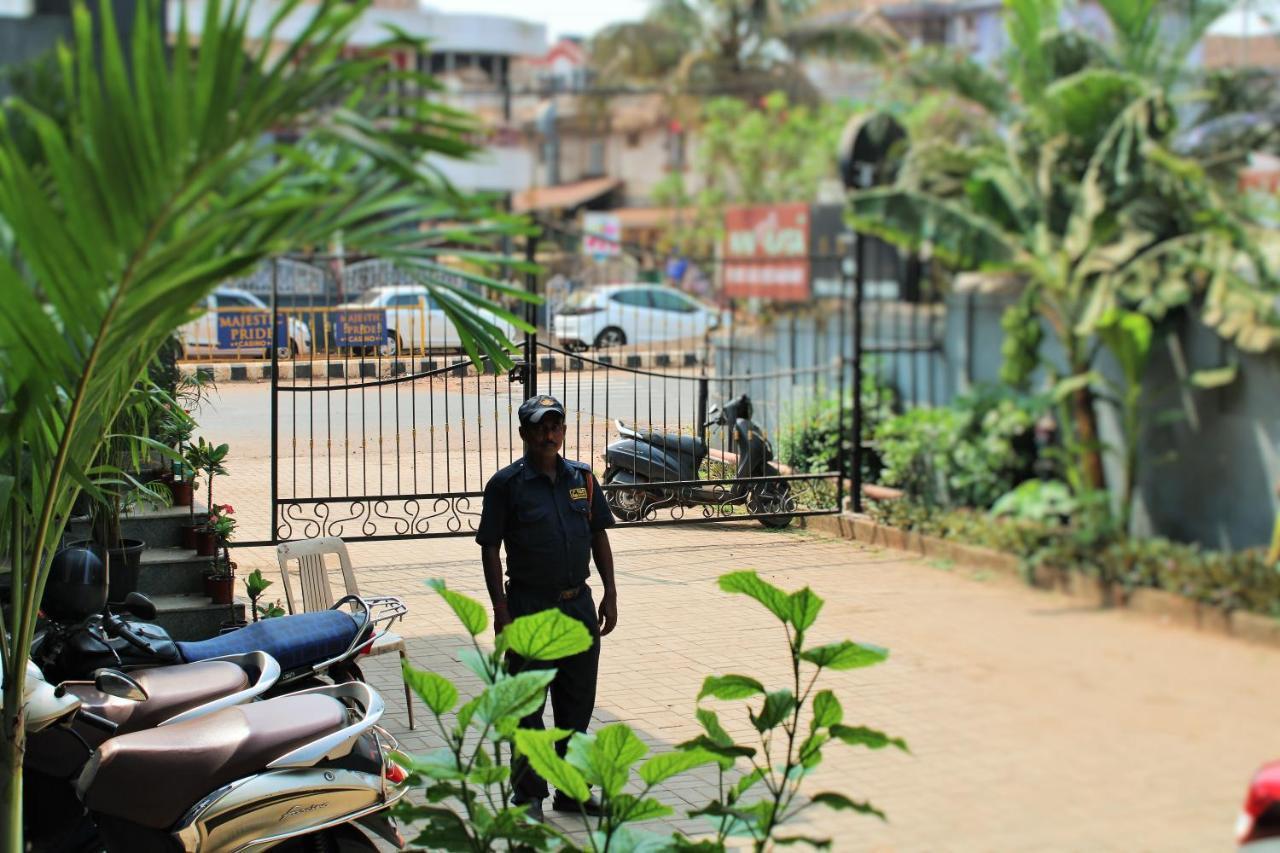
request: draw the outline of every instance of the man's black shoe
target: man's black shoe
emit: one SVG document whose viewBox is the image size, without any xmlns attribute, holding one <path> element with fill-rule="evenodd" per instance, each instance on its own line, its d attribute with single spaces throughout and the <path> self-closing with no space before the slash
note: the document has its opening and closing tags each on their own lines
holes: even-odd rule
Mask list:
<svg viewBox="0 0 1280 853">
<path fill-rule="evenodd" d="M 604 815 L 604 811 L 600 803 L 592 797 L 581 803 L 557 791 L 553 798 L 552 809 L 558 812 L 568 812 L 576 814 L 584 814 L 591 817 L 599 817 Z"/>
<path fill-rule="evenodd" d="M 545 822 L 543 803 L 541 799 L 521 800 L 517 798 L 512 798 L 512 805 L 516 807 L 523 806 L 527 806 L 526 816 L 535 821 L 540 823 Z"/>
</svg>

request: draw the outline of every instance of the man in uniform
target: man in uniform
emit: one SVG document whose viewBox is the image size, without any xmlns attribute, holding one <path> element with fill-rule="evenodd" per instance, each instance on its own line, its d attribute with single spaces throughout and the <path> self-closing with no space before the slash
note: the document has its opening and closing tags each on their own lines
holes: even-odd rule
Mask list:
<svg viewBox="0 0 1280 853">
<path fill-rule="evenodd" d="M 482 547 L 482 561 L 498 634 L 515 618 L 555 607 L 584 624 L 594 637 L 589 651 L 553 662 L 527 661 L 512 653 L 508 662 L 513 672 L 532 667 L 556 667 L 557 673 L 549 688 L 555 727 L 585 733 L 594 709 L 601 636 L 611 633 L 617 622 L 617 608 L 613 561 L 607 531 L 615 519 L 587 463 L 566 460 L 559 455 L 565 438 L 565 409 L 556 398 L 538 395 L 527 399 L 518 410 L 524 457 L 496 473 L 487 483 L 476 541 Z M 542 820 L 542 800 L 548 795 L 548 784 L 521 760 L 513 767 L 514 805 L 528 805 L 529 816 Z M 601 806 L 593 799 L 582 805 L 558 791 L 553 800 L 553 809 L 599 815 Z M 593 556 L 604 592 L 598 611 L 587 583 L 589 559 Z M 520 723 L 525 728 L 543 728 L 544 704 Z M 499 546 L 505 541 L 507 581 L 504 586 Z M 556 744 L 562 757 L 567 747 L 567 738 Z"/>
</svg>

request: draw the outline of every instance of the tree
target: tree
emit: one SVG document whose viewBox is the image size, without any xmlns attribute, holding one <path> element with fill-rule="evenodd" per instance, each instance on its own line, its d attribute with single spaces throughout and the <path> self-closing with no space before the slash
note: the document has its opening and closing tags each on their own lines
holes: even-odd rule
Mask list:
<svg viewBox="0 0 1280 853">
<path fill-rule="evenodd" d="M 22 850 L 22 764 L 25 666 L 49 567 L 76 495 L 104 472 L 90 468 L 114 420 L 158 347 L 215 285 L 277 254 L 323 245 L 340 232 L 346 246 L 391 259 L 413 276 L 438 270 L 440 253 L 457 254 L 457 241 L 474 243 L 481 259 L 489 237 L 504 229 L 496 225 L 456 225 L 484 214 L 423 165 L 425 155 L 466 156 L 467 117 L 425 100 L 394 100 L 393 78 L 429 87 L 430 80 L 395 70 L 375 56 L 343 61 L 341 52 L 367 2 L 282 3 L 264 33 L 248 33 L 250 3 L 208 0 L 198 46 L 194 46 L 184 11 L 172 48 L 156 22 L 156 2 L 139 2 L 137 26 L 127 59 L 109 13 L 99 16 L 99 32 L 84 5 L 74 6 L 74 43 L 58 50 L 58 72 L 66 106 L 62 122 L 21 98 L 8 101 L 0 118 L 0 286 L 6 308 L 0 314 L 0 560 L 12 567 L 11 611 L 0 635 L 4 682 L 0 757 L 5 849 Z M 509 365 L 501 332 L 472 311 L 479 304 L 526 329 L 526 324 L 471 293 L 426 281 L 455 322 L 473 359 L 481 352 Z M 274 50 L 284 18 L 304 11 L 311 16 L 301 35 L 276 56 Z M 523 292 L 480 275 L 457 273 L 505 293 Z M 422 231 L 415 226 L 425 218 L 450 221 L 448 230 Z M 27 129 L 38 139 L 38 156 L 31 157 Z M 292 144 L 271 141 L 278 132 L 298 140 Z"/>
<path fill-rule="evenodd" d="M 820 182 L 835 176 L 834 150 L 847 109 L 834 106 L 811 107 L 792 104 L 783 92 L 773 92 L 754 106 L 735 98 L 718 98 L 707 102 L 700 117 L 695 169 L 700 185 L 691 189 L 682 172 L 673 172 L 655 191 L 658 204 L 694 209 L 693 220 L 669 224 L 666 240 L 678 252 L 708 254 L 720 237 L 726 204 L 762 204 L 815 199 Z"/>
<path fill-rule="evenodd" d="M 819 95 L 805 75 L 799 60 L 812 55 L 837 55 L 878 61 L 895 45 L 895 39 L 885 31 L 815 26 L 806 17 L 816 6 L 815 0 L 656 0 L 648 15 L 638 21 L 616 24 L 601 31 L 592 42 L 591 55 L 601 78 L 607 82 L 656 82 L 668 85 L 674 93 L 735 95 L 751 103 L 773 91 L 784 91 L 793 102 L 816 103 Z"/>
<path fill-rule="evenodd" d="M 1080 33 L 1060 33 L 1056 0 L 1008 0 L 1006 12 L 1012 48 L 1005 96 L 984 99 L 1000 136 L 966 147 L 938 137 L 913 140 L 892 187 L 856 193 L 850 204 L 856 226 L 902 245 L 930 252 L 956 270 L 1001 270 L 1021 276 L 1031 302 L 1061 345 L 1065 370 L 1055 389 L 1067 408 L 1065 415 L 1082 488 L 1106 487 L 1096 409 L 1096 359 L 1106 341 L 1098 337 L 1098 323 L 1114 309 L 1133 309 L 1158 322 L 1172 310 L 1198 302 L 1205 306 L 1204 319 L 1243 349 L 1265 349 L 1276 340 L 1278 320 L 1272 300 L 1276 284 L 1254 238 L 1254 225 L 1234 199 L 1234 188 L 1203 167 L 1179 127 L 1185 109 L 1183 60 L 1220 7 L 1206 2 L 1182 22 L 1181 35 L 1171 47 L 1153 0 L 1103 0 L 1115 41 L 1105 44 Z M 990 95 L 992 88 L 968 79 L 967 87 Z M 1224 151 L 1216 166 L 1240 163 Z M 936 68 L 926 79 L 946 81 Z"/>
</svg>

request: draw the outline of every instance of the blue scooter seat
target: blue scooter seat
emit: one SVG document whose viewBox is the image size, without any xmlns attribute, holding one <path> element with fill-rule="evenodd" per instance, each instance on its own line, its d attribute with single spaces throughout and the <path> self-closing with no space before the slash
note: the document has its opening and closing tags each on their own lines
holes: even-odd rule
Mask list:
<svg viewBox="0 0 1280 853">
<path fill-rule="evenodd" d="M 352 643 L 364 622 L 341 610 L 327 610 L 262 620 L 239 629 L 207 640 L 176 643 L 184 662 L 188 663 L 228 655 L 257 651 L 263 651 L 275 658 L 284 672 L 319 663 L 341 655 Z"/>
</svg>

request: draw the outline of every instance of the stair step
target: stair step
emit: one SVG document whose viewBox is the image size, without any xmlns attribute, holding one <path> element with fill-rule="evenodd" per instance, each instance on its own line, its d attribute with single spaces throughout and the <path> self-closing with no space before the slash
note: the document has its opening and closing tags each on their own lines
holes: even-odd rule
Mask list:
<svg viewBox="0 0 1280 853">
<path fill-rule="evenodd" d="M 166 507 L 162 508 L 140 508 L 121 517 L 122 537 L 142 540 L 150 547 L 166 548 L 179 546 L 181 541 L 181 526 L 191 519 L 192 507 Z M 68 526 L 70 539 L 88 539 L 93 534 L 88 519 L 80 518 L 72 521 Z M 200 517 L 206 511 L 202 503 L 195 506 L 195 514 Z"/>
<path fill-rule="evenodd" d="M 170 594 L 202 592 L 203 588 L 203 576 L 211 568 L 214 558 L 207 556 L 198 556 L 194 550 L 177 547 L 149 547 L 141 555 L 138 590 L 151 597 Z"/>
<path fill-rule="evenodd" d="M 173 639 L 182 641 L 203 640 L 217 635 L 223 623 L 233 618 L 239 620 L 245 619 L 246 602 L 238 597 L 232 605 L 212 604 L 208 597 L 199 593 L 148 596 L 156 606 L 157 612 L 155 622 L 165 629 Z"/>
</svg>

